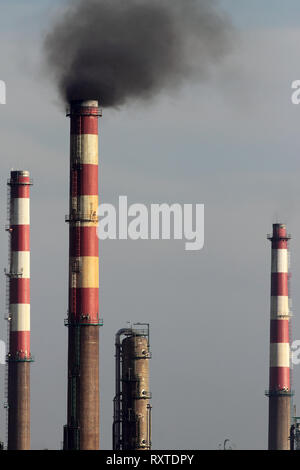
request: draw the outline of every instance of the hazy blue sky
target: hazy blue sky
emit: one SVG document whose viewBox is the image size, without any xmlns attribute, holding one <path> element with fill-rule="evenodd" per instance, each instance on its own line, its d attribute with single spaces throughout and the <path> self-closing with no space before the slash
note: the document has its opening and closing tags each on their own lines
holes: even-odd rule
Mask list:
<svg viewBox="0 0 300 470">
<path fill-rule="evenodd" d="M 246 29 L 251 28 L 263 28 L 261 29 L 280 27 L 288 27 L 292 26 L 297 28 L 300 14 L 300 3 L 296 0 L 289 0 L 283 3 L 281 0 L 252 0 L 249 2 L 246 0 L 221 0 L 220 3 L 225 10 L 229 12 L 235 24 Z"/>
<path fill-rule="evenodd" d="M 100 302 L 104 325 L 101 335 L 101 416 L 102 448 L 111 448 L 112 403 L 114 386 L 114 333 L 129 321 L 151 322 L 151 390 L 153 394 L 153 446 L 157 449 L 214 449 L 226 438 L 231 438 L 239 449 L 259 449 L 267 447 L 267 399 L 263 396 L 268 384 L 270 249 L 266 236 L 275 220 L 286 222 L 292 235 L 292 285 L 295 339 L 300 339 L 299 305 L 300 259 L 299 243 L 300 237 L 300 141 L 299 136 L 300 108 L 291 104 L 291 81 L 300 79 L 299 42 L 300 3 L 295 0 L 221 0 L 237 29 L 235 46 L 223 65 L 212 70 L 206 83 L 187 84 L 179 94 L 158 97 L 152 104 L 105 111 L 100 123 L 100 191 L 102 201 L 115 203 L 119 195 L 127 195 L 130 202 L 154 202 L 205 203 L 205 248 L 200 252 L 186 253 L 182 242 L 102 242 L 100 246 Z M 1 146 L 0 175 L 1 226 L 6 224 L 6 182 L 11 168 L 30 169 L 34 182 L 31 204 L 32 214 L 32 351 L 36 358 L 32 368 L 32 448 L 59 448 L 66 419 L 66 383 L 67 331 L 63 323 L 67 309 L 68 231 L 64 218 L 68 211 L 68 178 L 69 124 L 60 105 L 55 86 L 40 72 L 42 39 L 48 24 L 61 1 L 13 1 L 1 4 L 0 29 L 0 78 L 7 82 L 7 105 L 0 105 L 0 138 Z M 0 233 L 0 267 L 7 264 L 7 236 L 3 229 Z M 295 366 L 294 375 L 297 402 L 300 391 L 300 366 Z M 3 315 L 5 311 L 5 278 L 0 285 Z M 4 411 L 0 409 L 0 437 L 4 435 Z M 5 338 L 5 321 L 0 319 L 1 338 Z M 0 365 L 0 378 L 3 392 L 4 367 Z"/>
</svg>

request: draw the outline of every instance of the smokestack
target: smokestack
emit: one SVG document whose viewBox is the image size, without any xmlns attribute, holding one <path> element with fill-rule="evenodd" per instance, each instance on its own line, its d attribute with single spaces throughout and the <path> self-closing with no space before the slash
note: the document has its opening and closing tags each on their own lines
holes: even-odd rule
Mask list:
<svg viewBox="0 0 300 470">
<path fill-rule="evenodd" d="M 290 318 L 288 284 L 288 242 L 291 238 L 287 233 L 286 226 L 283 224 L 273 224 L 273 234 L 268 237 L 272 244 L 271 300 L 270 339 L 270 363 L 269 390 L 265 393 L 269 398 L 269 435 L 268 446 L 269 450 L 289 450 L 290 446 L 289 439 L 290 426 L 291 402 L 290 357 Z"/>
<path fill-rule="evenodd" d="M 31 182 L 28 171 L 11 171 L 11 176 L 8 182 L 9 189 L 8 193 L 9 223 L 7 230 L 10 235 L 9 266 L 9 272 L 6 272 L 9 286 L 9 309 L 7 317 L 9 332 L 9 352 L 7 356 L 8 376 L 8 450 L 30 450 L 30 363 L 32 359 L 30 348 L 30 203 L 30 188 Z"/>
<path fill-rule="evenodd" d="M 98 117 L 101 115 L 97 101 L 73 101 L 67 115 L 71 118 L 70 163 L 70 212 L 66 220 L 69 224 L 69 298 L 68 317 L 65 323 L 68 327 L 68 400 L 67 424 L 64 428 L 64 450 L 99 450 L 99 327 L 102 323 L 99 317 L 99 256 L 97 231 L 98 187 Z"/>
<path fill-rule="evenodd" d="M 149 359 L 151 358 L 149 338 L 149 325 L 145 324 L 143 329 L 129 328 L 119 330 L 116 336 L 116 392 L 114 400 L 113 446 L 113 450 L 151 450 L 151 412 L 152 408 L 150 404 L 151 394 L 149 390 Z M 144 324 L 137 324 L 133 326 L 142 325 Z M 122 336 L 125 338 L 121 341 Z"/>
</svg>

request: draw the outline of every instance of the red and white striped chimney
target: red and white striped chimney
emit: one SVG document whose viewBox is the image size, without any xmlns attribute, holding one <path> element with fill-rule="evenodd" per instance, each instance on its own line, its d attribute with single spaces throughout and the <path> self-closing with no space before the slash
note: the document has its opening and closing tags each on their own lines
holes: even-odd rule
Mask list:
<svg viewBox="0 0 300 470">
<path fill-rule="evenodd" d="M 30 189 L 31 181 L 28 171 L 11 171 L 11 177 L 8 183 L 10 187 L 10 222 L 8 230 L 10 234 L 10 265 L 8 274 L 9 284 L 9 313 L 8 317 L 10 324 L 8 363 L 8 450 L 25 450 L 30 449 L 30 364 L 32 360 L 30 348 Z"/>
<path fill-rule="evenodd" d="M 283 224 L 273 224 L 273 234 L 268 237 L 272 244 L 271 281 L 271 307 L 270 330 L 270 361 L 269 388 L 267 395 L 269 398 L 269 450 L 289 450 L 290 417 L 291 384 L 290 377 L 290 342 L 289 331 L 290 313 L 289 309 L 288 274 L 289 265 L 288 256 L 288 244 L 290 237 L 287 233 L 286 226 Z"/>
<path fill-rule="evenodd" d="M 68 317 L 66 321 L 68 328 L 68 401 L 67 424 L 64 428 L 64 450 L 98 450 L 100 437 L 99 418 L 99 328 L 102 324 L 99 314 L 99 241 L 97 235 L 98 215 L 98 119 L 101 114 L 97 101 L 93 100 L 72 102 L 68 114 L 71 120 L 70 157 L 70 212 L 67 218 L 69 225 L 69 300 Z"/>
</svg>

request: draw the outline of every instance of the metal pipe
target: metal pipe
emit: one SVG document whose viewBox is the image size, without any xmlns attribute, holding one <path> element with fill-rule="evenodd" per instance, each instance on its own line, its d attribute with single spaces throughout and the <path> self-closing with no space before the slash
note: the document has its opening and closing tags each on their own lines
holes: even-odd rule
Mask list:
<svg viewBox="0 0 300 470">
<path fill-rule="evenodd" d="M 113 450 L 120 450 L 120 443 L 121 415 L 120 417 L 121 409 L 121 372 L 120 374 L 121 366 L 121 335 L 130 335 L 133 329 L 125 328 L 119 330 L 116 334 L 115 339 L 115 386 L 114 409 L 113 436 Z"/>
</svg>

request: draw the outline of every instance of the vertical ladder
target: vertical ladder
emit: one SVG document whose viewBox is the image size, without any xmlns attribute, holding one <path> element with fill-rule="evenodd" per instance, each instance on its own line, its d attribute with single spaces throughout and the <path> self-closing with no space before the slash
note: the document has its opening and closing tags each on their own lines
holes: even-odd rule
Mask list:
<svg viewBox="0 0 300 470">
<path fill-rule="evenodd" d="M 71 220 L 73 231 L 73 238 L 72 243 L 74 243 L 73 249 L 74 257 L 71 268 L 71 275 L 73 291 L 71 303 L 70 307 L 72 316 L 70 318 L 72 331 L 74 343 L 74 350 L 73 367 L 71 371 L 71 406 L 73 433 L 73 445 L 78 451 L 80 448 L 80 438 L 79 421 L 77 405 L 78 399 L 77 395 L 79 386 L 80 374 L 80 340 L 81 336 L 80 331 L 80 325 L 77 324 L 78 320 L 77 301 L 76 288 L 78 284 L 78 277 L 80 274 L 80 234 L 80 222 L 79 218 L 80 214 L 79 199 L 77 196 L 76 201 L 72 201 L 72 213 L 75 218 Z M 79 128 L 79 134 L 76 138 L 76 144 L 75 158 L 73 157 L 72 165 L 71 194 L 78 194 L 78 190 L 80 182 L 80 169 L 81 147 L 81 136 L 80 132 L 81 126 L 81 121 L 80 119 Z M 74 322 L 74 314 L 76 314 L 76 322 Z"/>
<path fill-rule="evenodd" d="M 288 255 L 288 295 L 289 319 L 289 332 L 290 354 L 290 390 L 292 393 L 293 387 L 293 367 L 292 356 L 291 351 L 292 353 L 291 346 L 293 341 L 292 314 L 292 306 L 291 283 L 291 257 L 290 253 L 289 242 L 288 243 L 288 251 L 287 249 Z M 294 408 L 293 395 L 291 395 L 290 405 L 290 409 L 291 423 L 293 420 Z"/>
<path fill-rule="evenodd" d="M 7 212 L 6 216 L 7 224 L 5 228 L 8 233 L 8 268 L 5 272 L 6 276 L 6 282 L 5 305 L 5 319 L 7 322 L 6 345 L 6 362 L 5 366 L 4 389 L 4 395 L 5 403 L 4 401 L 5 415 L 5 447 L 7 450 L 8 442 L 8 409 L 9 405 L 8 400 L 8 378 L 9 370 L 8 357 L 10 345 L 10 326 L 11 322 L 10 301 L 10 285 L 11 263 L 11 238 L 10 234 L 11 226 L 11 188 L 8 183 L 7 190 Z"/>
</svg>

